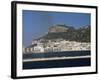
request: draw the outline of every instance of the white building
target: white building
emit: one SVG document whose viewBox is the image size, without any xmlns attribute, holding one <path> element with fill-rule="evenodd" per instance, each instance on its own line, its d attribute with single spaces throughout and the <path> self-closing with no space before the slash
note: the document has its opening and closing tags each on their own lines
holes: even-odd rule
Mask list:
<svg viewBox="0 0 100 80">
<path fill-rule="evenodd" d="M 44 49 L 43 44 L 39 43 L 36 45 L 38 46 L 34 46 L 34 52 L 38 52 L 36 53 L 40 52 L 44 52 Z"/>
</svg>

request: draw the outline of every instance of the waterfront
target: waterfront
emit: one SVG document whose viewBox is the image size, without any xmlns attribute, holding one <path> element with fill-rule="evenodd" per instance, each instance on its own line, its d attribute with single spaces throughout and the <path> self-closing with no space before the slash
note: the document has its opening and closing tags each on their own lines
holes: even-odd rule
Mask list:
<svg viewBox="0 0 100 80">
<path fill-rule="evenodd" d="M 61 52 L 49 53 L 44 53 L 40 54 L 42 53 L 36 53 L 38 54 L 34 53 L 23 54 L 23 69 L 36 69 L 47 68 L 51 68 L 66 67 L 73 67 L 86 66 L 90 66 L 91 64 L 91 59 L 90 54 L 91 56 L 90 52 L 91 53 L 90 51 L 69 51 L 65 52 Z"/>
<path fill-rule="evenodd" d="M 23 65 L 23 69 L 37 69 L 50 68 L 55 68 L 68 67 L 76 67 L 89 66 L 91 65 L 91 60 L 90 62 L 91 58 L 83 58 L 81 59 L 71 59 L 67 60 L 69 59 L 65 60 L 59 60 L 45 61 L 37 61 L 33 62 L 35 61 L 31 62 L 24 62 Z"/>
</svg>

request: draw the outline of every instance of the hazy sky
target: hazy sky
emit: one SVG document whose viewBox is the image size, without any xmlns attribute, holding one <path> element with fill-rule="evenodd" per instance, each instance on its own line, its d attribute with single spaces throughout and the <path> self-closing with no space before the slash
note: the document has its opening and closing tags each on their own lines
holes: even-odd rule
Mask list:
<svg viewBox="0 0 100 80">
<path fill-rule="evenodd" d="M 48 31 L 48 27 L 49 29 L 52 25 L 61 24 L 70 25 L 76 27 L 76 28 L 81 27 L 86 25 L 90 25 L 91 15 L 87 13 L 78 13 L 62 12 L 55 12 L 39 11 L 27 10 L 23 10 L 23 17 L 22 15 L 23 19 L 23 46 L 27 46 L 31 44 L 32 40 L 38 38 L 43 35 Z"/>
</svg>

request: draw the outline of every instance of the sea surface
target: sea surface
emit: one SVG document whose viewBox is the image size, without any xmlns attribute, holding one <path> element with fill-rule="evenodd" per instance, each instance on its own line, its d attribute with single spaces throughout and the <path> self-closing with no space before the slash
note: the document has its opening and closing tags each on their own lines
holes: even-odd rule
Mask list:
<svg viewBox="0 0 100 80">
<path fill-rule="evenodd" d="M 39 61 L 35 61 L 23 62 L 23 69 L 35 69 L 50 68 L 54 68 L 69 67 L 75 67 L 86 66 L 90 66 L 91 64 L 91 58 L 85 58 L 71 59 L 66 59 L 60 60 L 60 57 L 70 57 L 83 56 L 87 56 L 91 55 L 91 52 L 89 51 L 68 51 L 64 52 L 56 52 L 42 53 L 24 53 L 23 56 L 23 60 L 27 59 L 31 59 L 44 58 L 48 58 L 59 57 L 59 59 L 57 60 L 53 60 Z"/>
</svg>

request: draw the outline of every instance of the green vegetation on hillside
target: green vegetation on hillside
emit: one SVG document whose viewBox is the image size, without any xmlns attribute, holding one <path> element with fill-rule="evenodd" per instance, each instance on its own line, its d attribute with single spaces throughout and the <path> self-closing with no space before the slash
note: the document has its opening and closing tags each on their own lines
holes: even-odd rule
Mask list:
<svg viewBox="0 0 100 80">
<path fill-rule="evenodd" d="M 49 30 L 48 34 L 44 35 L 42 38 L 46 40 L 51 39 L 60 39 L 60 38 L 71 41 L 85 42 L 90 42 L 91 38 L 91 34 L 89 33 L 91 33 L 90 29 L 91 31 L 90 26 L 86 26 L 84 27 L 83 27 L 76 29 L 73 27 L 66 27 L 69 29 L 65 32 L 61 31 L 63 32 L 56 32 L 52 31 L 54 32 L 50 31 Z M 64 27 L 65 29 L 65 25 L 63 26 L 62 24 L 62 29 Z M 54 27 L 58 28 L 55 26 L 51 28 L 56 28 Z"/>
</svg>

